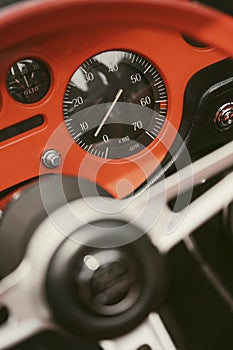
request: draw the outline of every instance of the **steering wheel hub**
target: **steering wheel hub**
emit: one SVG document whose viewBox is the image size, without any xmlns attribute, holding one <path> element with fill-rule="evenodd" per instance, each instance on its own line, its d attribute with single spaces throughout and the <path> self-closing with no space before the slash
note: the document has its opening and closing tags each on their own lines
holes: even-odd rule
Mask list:
<svg viewBox="0 0 233 350">
<path fill-rule="evenodd" d="M 112 234 L 106 231 L 106 221 L 91 222 L 97 232 L 95 241 L 90 240 L 84 245 L 78 244 L 78 236 L 90 237 L 90 225 L 88 224 L 80 228 L 69 237 L 58 247 L 49 264 L 46 283 L 47 298 L 55 320 L 69 332 L 99 339 L 119 336 L 124 333 L 126 329 L 131 329 L 141 322 L 150 311 L 152 306 L 156 309 L 161 305 L 166 289 L 166 271 L 163 258 L 154 247 L 146 236 L 124 246 L 113 248 L 101 248 L 101 243 Z M 116 234 L 118 230 L 126 236 L 138 235 L 138 228 L 125 222 L 112 220 L 107 223 L 107 226 L 112 228 Z"/>
<path fill-rule="evenodd" d="M 94 251 L 91 255 L 86 255 L 83 260 L 83 265 L 79 271 L 76 279 L 77 285 L 77 291 L 84 304 L 98 314 L 107 315 L 115 315 L 128 310 L 138 299 L 142 289 L 143 279 L 136 259 L 133 258 L 118 249 L 111 249 L 109 250 Z"/>
</svg>

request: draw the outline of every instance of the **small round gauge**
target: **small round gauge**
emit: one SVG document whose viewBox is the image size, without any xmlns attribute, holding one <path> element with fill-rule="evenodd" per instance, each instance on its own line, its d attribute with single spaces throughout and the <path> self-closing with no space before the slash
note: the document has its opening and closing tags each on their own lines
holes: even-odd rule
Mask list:
<svg viewBox="0 0 233 350">
<path fill-rule="evenodd" d="M 160 132 L 166 119 L 168 102 L 166 88 L 163 79 L 155 66 L 146 58 L 133 52 L 114 50 L 110 50 L 99 54 L 90 58 L 77 69 L 71 78 L 66 88 L 63 104 L 64 117 L 66 126 L 73 139 L 86 151 L 98 157 L 110 159 L 124 158 L 136 154 L 152 143 Z"/>
<path fill-rule="evenodd" d="M 27 58 L 16 62 L 9 70 L 7 80 L 7 87 L 10 94 L 16 101 L 26 104 L 30 104 L 36 102 L 40 100 L 45 96 L 48 91 L 50 87 L 50 76 L 49 72 L 47 68 L 41 61 L 29 58 Z"/>
</svg>

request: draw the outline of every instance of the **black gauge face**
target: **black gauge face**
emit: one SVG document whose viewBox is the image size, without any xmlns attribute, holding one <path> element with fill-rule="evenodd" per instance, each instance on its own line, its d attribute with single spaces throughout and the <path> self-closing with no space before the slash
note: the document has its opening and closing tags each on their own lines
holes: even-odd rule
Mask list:
<svg viewBox="0 0 233 350">
<path fill-rule="evenodd" d="M 24 60 L 17 61 L 10 69 L 8 73 L 7 83 L 7 87 L 10 94 L 16 101 L 26 104 L 30 104 L 36 102 L 40 100 L 45 96 L 49 89 L 50 85 L 50 75 L 48 70 L 45 65 L 41 62 L 37 60 L 31 59 L 22 59 Z"/>
<path fill-rule="evenodd" d="M 156 139 L 164 124 L 167 112 L 167 92 L 162 78 L 154 65 L 144 57 L 132 52 L 116 50 L 104 52 L 90 58 L 79 67 L 73 75 L 66 88 L 63 104 L 64 117 L 67 128 L 73 138 L 83 149 L 97 157 L 112 159 L 129 157 L 141 151 Z"/>
</svg>

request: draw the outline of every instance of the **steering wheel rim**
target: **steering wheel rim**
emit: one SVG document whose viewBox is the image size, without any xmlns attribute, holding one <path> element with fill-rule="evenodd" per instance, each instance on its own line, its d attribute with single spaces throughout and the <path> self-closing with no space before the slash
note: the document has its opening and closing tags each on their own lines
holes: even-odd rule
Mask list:
<svg viewBox="0 0 233 350">
<path fill-rule="evenodd" d="M 231 45 L 233 30 L 233 20 L 228 16 L 206 8 L 201 8 L 197 5 L 183 2 L 175 2 L 171 0 L 138 1 L 84 1 L 66 0 L 65 5 L 63 0 L 35 1 L 33 6 L 27 2 L 7 8 L 3 11 L 1 20 L 2 26 L 3 39 L 1 45 L 2 50 L 18 42 L 29 38 L 27 29 L 34 22 L 36 15 L 49 23 L 48 27 L 36 28 L 34 32 L 29 34 L 32 36 L 37 35 L 42 35 L 49 30 L 53 31 L 54 21 L 49 22 L 49 18 L 55 13 L 57 26 L 56 30 L 62 30 L 64 25 L 62 21 L 66 13 L 72 14 L 69 18 L 69 25 L 74 26 L 77 20 L 75 14 L 77 10 L 80 17 L 79 25 L 82 29 L 86 23 L 84 21 L 86 11 L 91 13 L 89 21 L 97 27 L 101 25 L 107 31 L 108 25 L 112 25 L 112 18 L 109 18 L 109 10 L 113 11 L 115 21 L 121 21 L 122 26 L 129 29 L 140 22 L 142 26 L 154 27 L 154 24 L 164 26 L 165 18 L 168 23 L 167 28 L 176 29 L 189 35 L 193 35 L 193 31 L 198 29 L 194 36 L 199 40 L 218 46 L 225 52 L 233 56 L 233 49 Z M 9 29 L 11 25 L 12 38 L 9 41 L 6 34 Z M 134 3 L 133 11 L 129 15 L 126 9 Z M 18 28 L 22 28 L 22 23 L 24 24 L 23 30 L 19 31 Z M 228 157 L 225 165 L 225 168 L 229 163 Z M 156 12 L 152 11 L 156 8 Z M 230 202 L 230 194 L 228 200 Z M 106 343 L 102 343 L 104 347 Z M 219 46 L 219 39 L 221 42 Z"/>
</svg>

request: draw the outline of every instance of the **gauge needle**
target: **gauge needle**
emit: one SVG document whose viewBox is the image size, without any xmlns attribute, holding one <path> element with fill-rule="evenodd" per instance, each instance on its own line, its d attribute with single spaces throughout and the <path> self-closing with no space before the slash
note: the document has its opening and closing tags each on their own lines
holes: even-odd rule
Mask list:
<svg viewBox="0 0 233 350">
<path fill-rule="evenodd" d="M 29 88 L 30 86 L 26 77 L 24 73 L 23 74 L 22 66 L 18 63 L 16 63 L 16 65 L 18 69 L 18 70 L 21 74 L 22 75 L 24 80 L 26 84 L 26 87 Z"/>
<path fill-rule="evenodd" d="M 29 88 L 29 84 L 27 79 L 25 75 L 23 75 L 24 80 L 26 84 L 27 88 Z"/>
<path fill-rule="evenodd" d="M 99 134 L 103 126 L 107 120 L 109 116 L 113 109 L 120 97 L 123 92 L 123 89 L 119 89 L 119 90 L 116 95 L 113 102 L 112 103 L 110 107 L 105 115 L 102 120 L 99 126 L 94 135 L 94 137 L 97 137 Z"/>
</svg>

